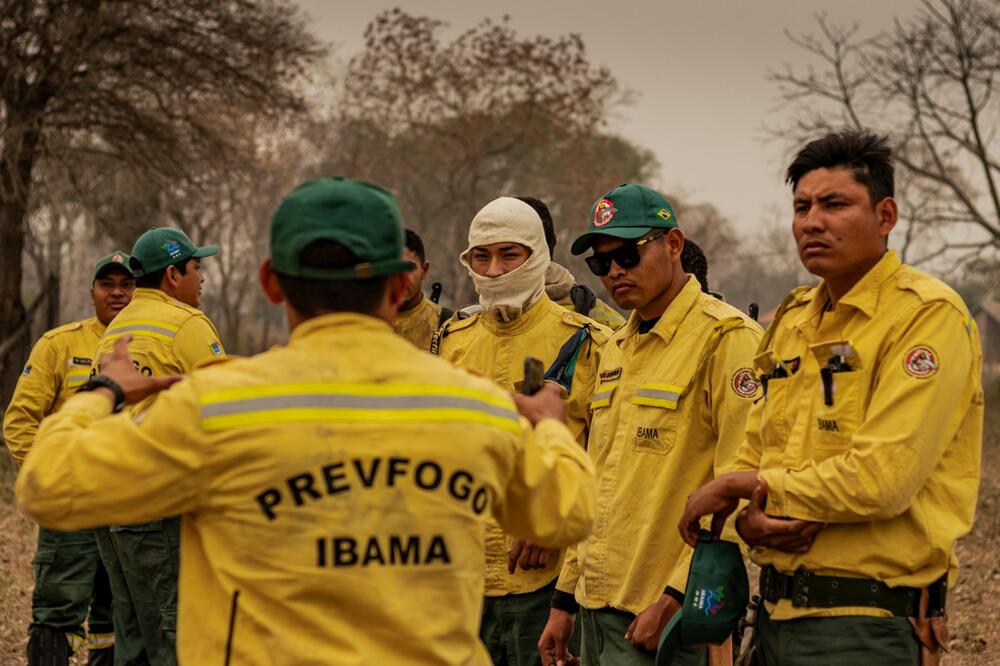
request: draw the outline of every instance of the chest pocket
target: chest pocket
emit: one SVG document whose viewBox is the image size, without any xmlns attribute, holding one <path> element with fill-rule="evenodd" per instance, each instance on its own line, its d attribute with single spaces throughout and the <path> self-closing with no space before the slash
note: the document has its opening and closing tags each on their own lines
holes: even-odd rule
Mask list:
<svg viewBox="0 0 1000 666">
<path fill-rule="evenodd" d="M 591 421 L 590 425 L 589 444 L 597 447 L 598 451 L 606 446 L 608 435 L 611 430 L 611 407 L 614 394 L 618 386 L 618 382 L 613 383 L 601 384 L 594 393 L 590 403 Z"/>
<path fill-rule="evenodd" d="M 812 421 L 810 428 L 818 460 L 843 451 L 850 446 L 852 436 L 860 426 L 863 418 L 866 373 L 862 369 L 861 360 L 846 342 L 812 345 L 811 350 L 821 368 L 820 376 L 811 402 L 813 406 Z M 838 364 L 830 359 L 832 354 L 841 354 L 844 359 L 841 363 L 842 370 L 830 372 L 828 368 Z"/>
<path fill-rule="evenodd" d="M 679 418 L 678 406 L 687 386 L 669 384 L 647 383 L 638 386 L 631 400 L 635 407 L 629 435 L 634 451 L 660 455 L 665 455 L 672 449 L 676 441 Z"/>
</svg>

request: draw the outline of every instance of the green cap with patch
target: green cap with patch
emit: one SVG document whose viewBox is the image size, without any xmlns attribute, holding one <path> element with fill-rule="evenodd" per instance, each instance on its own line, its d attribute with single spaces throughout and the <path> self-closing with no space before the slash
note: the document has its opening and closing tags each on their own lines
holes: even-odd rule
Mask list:
<svg viewBox="0 0 1000 666">
<path fill-rule="evenodd" d="M 702 644 L 720 644 L 730 636 L 744 614 L 749 601 L 749 585 L 746 568 L 738 545 L 732 541 L 714 540 L 709 530 L 702 530 L 691 561 L 683 606 L 671 619 L 661 636 L 656 659 L 656 666 L 668 666 L 682 648 Z"/>
<path fill-rule="evenodd" d="M 271 220 L 271 260 L 274 271 L 288 276 L 332 281 L 361 279 L 414 270 L 415 264 L 403 259 L 404 229 L 400 212 L 392 194 L 379 186 L 367 182 L 338 177 L 306 181 L 283 200 Z M 303 249 L 316 240 L 328 240 L 341 244 L 358 258 L 356 266 L 331 268 L 301 265 L 300 258 Z"/>
<path fill-rule="evenodd" d="M 202 258 L 216 254 L 219 250 L 218 246 L 197 247 L 184 232 L 175 228 L 161 227 L 148 230 L 139 237 L 133 246 L 129 263 L 133 273 L 137 277 L 154 273 L 174 264 L 193 258 Z"/>
<path fill-rule="evenodd" d="M 572 254 L 577 255 L 581 254 L 591 247 L 595 236 L 604 235 L 630 240 L 641 238 L 651 230 L 659 228 L 666 229 L 678 227 L 675 213 L 671 204 L 661 193 L 642 185 L 625 183 L 608 192 L 593 205 L 590 214 L 590 222 L 588 230 L 574 241 L 571 248 Z"/>
<path fill-rule="evenodd" d="M 125 271 L 129 276 L 133 276 L 133 272 L 129 266 L 130 255 L 120 250 L 116 250 L 109 254 L 104 256 L 97 260 L 93 276 L 93 280 L 97 280 L 105 273 L 113 269 L 119 269 Z"/>
</svg>

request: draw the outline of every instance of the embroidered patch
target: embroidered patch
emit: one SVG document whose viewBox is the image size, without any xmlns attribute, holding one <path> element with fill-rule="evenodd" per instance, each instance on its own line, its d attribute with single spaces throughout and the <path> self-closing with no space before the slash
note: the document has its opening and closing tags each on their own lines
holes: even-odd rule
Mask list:
<svg viewBox="0 0 1000 666">
<path fill-rule="evenodd" d="M 705 588 L 696 590 L 694 595 L 694 608 L 708 616 L 716 616 L 726 605 L 726 599 L 725 588 L 722 586 L 714 588 Z"/>
<path fill-rule="evenodd" d="M 74 356 L 71 360 L 70 365 L 92 366 L 92 359 L 84 357 L 76 357 Z"/>
<path fill-rule="evenodd" d="M 25 366 L 22 372 L 22 376 L 28 376 L 32 370 L 32 366 L 30 364 Z"/>
<path fill-rule="evenodd" d="M 124 263 L 124 259 L 123 255 L 119 254 L 116 254 L 111 257 L 111 261 L 117 263 L 122 264 Z"/>
<path fill-rule="evenodd" d="M 937 373 L 939 365 L 938 358 L 933 349 L 925 345 L 919 345 L 910 349 L 906 354 L 904 358 L 904 370 L 910 375 L 920 379 L 929 377 Z"/>
<path fill-rule="evenodd" d="M 593 225 L 596 227 L 603 227 L 610 223 L 617 211 L 612 201 L 606 198 L 602 198 L 597 204 L 594 212 Z"/>
<path fill-rule="evenodd" d="M 177 258 L 181 253 L 181 247 L 178 241 L 174 240 L 167 240 L 161 246 L 171 258 Z"/>
<path fill-rule="evenodd" d="M 619 367 L 612 370 L 604 371 L 600 372 L 599 381 L 601 382 L 612 381 L 620 378 L 623 369 Z"/>
<path fill-rule="evenodd" d="M 671 212 L 665 208 L 661 208 L 656 215 L 665 221 L 669 221 L 671 217 Z"/>
<path fill-rule="evenodd" d="M 215 356 L 223 356 L 223 351 L 220 344 L 217 342 L 213 342 L 210 346 L 211 350 Z"/>
<path fill-rule="evenodd" d="M 750 368 L 744 367 L 736 371 L 733 376 L 731 382 L 732 388 L 737 395 L 746 398 L 753 397 L 757 392 L 760 385 Z"/>
</svg>

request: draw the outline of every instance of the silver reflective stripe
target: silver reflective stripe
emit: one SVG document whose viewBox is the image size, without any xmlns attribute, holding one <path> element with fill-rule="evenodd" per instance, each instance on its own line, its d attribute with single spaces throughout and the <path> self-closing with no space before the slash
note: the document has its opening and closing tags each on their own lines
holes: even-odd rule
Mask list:
<svg viewBox="0 0 1000 666">
<path fill-rule="evenodd" d="M 592 398 L 592 402 L 598 402 L 611 399 L 613 392 L 613 390 L 606 391 L 594 394 Z"/>
<path fill-rule="evenodd" d="M 175 337 L 176 331 L 165 328 L 147 324 L 134 324 L 130 325 L 125 325 L 114 328 L 107 333 L 112 334 L 117 334 L 135 331 L 147 331 L 160 334 L 169 337 Z"/>
<path fill-rule="evenodd" d="M 640 397 L 667 401 L 670 402 L 677 402 L 680 396 L 679 392 L 656 389 L 644 388 L 638 388 L 635 393 L 635 397 Z"/>
<path fill-rule="evenodd" d="M 209 404 L 202 407 L 201 416 L 205 418 L 272 410 L 303 408 L 334 408 L 391 410 L 402 409 L 428 409 L 455 408 L 476 411 L 518 422 L 519 416 L 510 409 L 491 405 L 475 399 L 459 397 L 434 395 L 422 396 L 365 396 L 338 394 L 299 394 L 293 395 L 263 397 Z"/>
</svg>

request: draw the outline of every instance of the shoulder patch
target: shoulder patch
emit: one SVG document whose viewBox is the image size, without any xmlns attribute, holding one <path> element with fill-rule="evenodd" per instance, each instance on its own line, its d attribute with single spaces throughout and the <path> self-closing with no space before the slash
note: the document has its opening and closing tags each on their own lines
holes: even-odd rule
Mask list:
<svg viewBox="0 0 1000 666">
<path fill-rule="evenodd" d="M 743 367 L 735 371 L 731 379 L 730 385 L 733 391 L 739 396 L 745 398 L 752 398 L 757 394 L 760 384 L 749 367 Z"/>
<path fill-rule="evenodd" d="M 928 378 L 937 373 L 939 366 L 939 358 L 936 352 L 928 345 L 918 345 L 909 349 L 905 354 L 903 360 L 903 366 L 906 373 L 918 379 L 923 379 Z"/>
<path fill-rule="evenodd" d="M 26 364 L 28 365 L 25 365 L 23 370 L 21 374 L 22 376 L 26 376 L 30 375 L 32 369 L 32 365 L 30 364 Z"/>
</svg>

